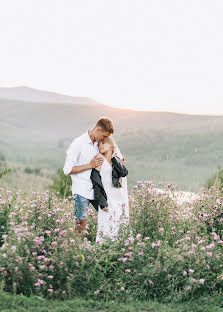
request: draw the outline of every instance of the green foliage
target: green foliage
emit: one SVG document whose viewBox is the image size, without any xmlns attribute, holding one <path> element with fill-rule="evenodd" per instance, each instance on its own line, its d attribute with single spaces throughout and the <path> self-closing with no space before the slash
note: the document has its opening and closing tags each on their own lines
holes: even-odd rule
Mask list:
<svg viewBox="0 0 223 312">
<path fill-rule="evenodd" d="M 88 311 L 95 312 L 144 312 L 195 312 L 222 312 L 221 304 L 222 298 L 219 296 L 215 296 L 214 298 L 204 297 L 199 300 L 193 300 L 183 304 L 175 303 L 163 304 L 156 301 L 143 301 L 135 300 L 133 301 L 129 300 L 125 303 L 118 301 L 111 300 L 107 301 L 93 300 L 85 300 L 82 298 L 74 298 L 70 300 L 61 301 L 57 300 L 48 300 L 41 297 L 35 296 L 26 297 L 22 295 L 12 295 L 4 293 L 4 292 L 0 294 L 1 309 L 5 312 L 43 312 L 75 312 L 73 311 L 84 312 Z"/>
<path fill-rule="evenodd" d="M 33 174 L 41 176 L 43 175 L 41 169 L 39 168 L 34 168 L 26 167 L 24 170 L 25 173 L 28 174 Z"/>
<path fill-rule="evenodd" d="M 4 155 L 0 153 L 0 180 L 1 178 L 2 177 L 8 173 L 12 171 L 10 170 L 12 169 L 8 168 L 6 160 Z"/>
<path fill-rule="evenodd" d="M 206 185 L 209 189 L 214 186 L 218 189 L 221 190 L 223 190 L 223 168 L 219 167 L 218 168 L 217 172 L 212 175 L 213 176 L 209 178 L 206 184 Z"/>
<path fill-rule="evenodd" d="M 52 181 L 53 179 L 53 184 L 48 186 L 49 189 L 53 192 L 58 194 L 62 198 L 69 197 L 67 196 L 72 196 L 72 193 L 71 188 L 72 184 L 71 177 L 68 175 L 67 177 L 64 173 L 62 169 L 58 169 L 57 171 L 57 175 L 53 176 Z"/>
<path fill-rule="evenodd" d="M 0 162 L 5 162 L 5 156 L 4 155 L 0 153 Z"/>
</svg>

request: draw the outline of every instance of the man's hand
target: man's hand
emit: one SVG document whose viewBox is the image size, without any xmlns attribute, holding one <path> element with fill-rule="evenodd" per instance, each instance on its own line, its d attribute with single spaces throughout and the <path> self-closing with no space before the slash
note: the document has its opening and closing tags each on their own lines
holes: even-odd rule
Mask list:
<svg viewBox="0 0 223 312">
<path fill-rule="evenodd" d="M 99 154 L 95 156 L 94 157 L 89 164 L 90 168 L 95 168 L 101 166 L 101 165 L 103 162 L 103 157 Z"/>
<path fill-rule="evenodd" d="M 126 166 L 127 164 L 127 163 L 124 158 L 122 158 L 121 163 L 122 165 Z"/>
</svg>

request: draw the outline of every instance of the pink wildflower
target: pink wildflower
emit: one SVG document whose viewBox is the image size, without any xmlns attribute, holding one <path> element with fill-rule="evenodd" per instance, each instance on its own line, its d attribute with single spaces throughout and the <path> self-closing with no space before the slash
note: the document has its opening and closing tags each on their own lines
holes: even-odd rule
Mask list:
<svg viewBox="0 0 223 312">
<path fill-rule="evenodd" d="M 12 246 L 11 249 L 14 253 L 15 252 L 17 248 L 15 247 L 17 246 Z"/>
</svg>

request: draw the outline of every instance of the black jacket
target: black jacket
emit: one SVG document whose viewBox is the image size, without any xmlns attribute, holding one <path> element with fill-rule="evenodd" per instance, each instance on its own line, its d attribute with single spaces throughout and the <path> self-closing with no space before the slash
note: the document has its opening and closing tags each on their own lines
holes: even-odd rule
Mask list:
<svg viewBox="0 0 223 312">
<path fill-rule="evenodd" d="M 100 172 L 94 168 L 91 173 L 91 179 L 93 184 L 94 194 L 95 199 L 91 202 L 96 210 L 98 210 L 97 208 L 98 204 L 101 208 L 107 207 L 108 206 L 106 193 L 102 184 Z M 121 186 L 120 177 L 125 177 L 128 173 L 128 171 L 124 165 L 120 163 L 121 159 L 116 156 L 111 159 L 112 163 L 112 183 L 114 187 L 120 188 Z"/>
<path fill-rule="evenodd" d="M 121 163 L 121 159 L 117 156 L 116 156 L 111 159 L 112 163 L 112 182 L 113 186 L 119 188 L 121 187 L 121 183 L 120 178 L 128 175 L 128 171 L 124 165 L 122 164 Z"/>
</svg>

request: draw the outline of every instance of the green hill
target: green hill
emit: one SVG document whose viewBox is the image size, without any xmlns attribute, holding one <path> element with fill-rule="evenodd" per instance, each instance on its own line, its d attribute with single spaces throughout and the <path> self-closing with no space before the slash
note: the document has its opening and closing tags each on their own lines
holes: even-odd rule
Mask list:
<svg viewBox="0 0 223 312">
<path fill-rule="evenodd" d="M 196 191 L 215 170 L 219 166 L 223 166 L 223 147 L 222 143 L 223 131 L 223 116 L 197 116 L 163 112 L 144 112 L 113 108 L 96 102 L 87 98 L 83 101 L 79 97 L 74 104 L 67 103 L 27 102 L 6 98 L 0 100 L 0 150 L 5 156 L 8 161 L 23 165 L 49 169 L 56 172 L 57 168 L 63 167 L 65 156 L 65 151 L 74 138 L 93 126 L 96 120 L 103 115 L 110 117 L 114 120 L 115 128 L 115 138 L 128 163 L 129 173 L 129 185 L 133 186 L 136 180 L 152 180 L 157 183 L 161 180 L 165 182 L 172 182 L 184 190 Z"/>
</svg>

